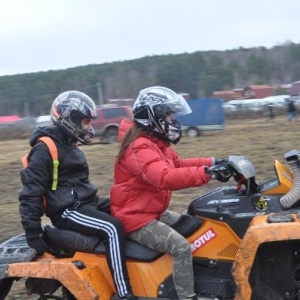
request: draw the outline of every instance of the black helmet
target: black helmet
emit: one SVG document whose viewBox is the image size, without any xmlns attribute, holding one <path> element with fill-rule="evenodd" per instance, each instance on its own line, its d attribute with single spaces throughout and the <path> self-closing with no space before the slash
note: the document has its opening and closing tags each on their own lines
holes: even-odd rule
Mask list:
<svg viewBox="0 0 300 300">
<path fill-rule="evenodd" d="M 166 120 L 166 116 L 171 113 L 175 115 L 184 115 L 192 112 L 185 99 L 180 95 L 165 87 L 155 86 L 141 90 L 136 100 L 133 105 L 133 117 L 135 122 L 139 124 L 163 139 L 171 142 L 174 144 L 178 143 L 181 137 L 182 132 L 180 123 L 174 119 L 169 124 Z"/>
<path fill-rule="evenodd" d="M 93 100 L 87 95 L 78 91 L 72 90 L 64 92 L 57 96 L 52 105 L 51 110 L 51 118 L 54 124 L 55 125 L 60 128 L 69 136 L 74 139 L 79 141 L 84 144 L 87 144 L 91 142 L 95 132 L 93 128 L 87 130 L 82 128 L 81 123 L 81 119 L 84 117 L 90 118 L 92 119 L 97 118 L 97 113 L 96 106 Z"/>
</svg>

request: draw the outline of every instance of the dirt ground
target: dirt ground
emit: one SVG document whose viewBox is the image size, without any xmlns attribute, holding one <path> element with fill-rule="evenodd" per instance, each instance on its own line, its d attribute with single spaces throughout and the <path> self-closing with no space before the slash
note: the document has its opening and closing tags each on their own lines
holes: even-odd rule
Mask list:
<svg viewBox="0 0 300 300">
<path fill-rule="evenodd" d="M 259 182 L 270 180 L 275 177 L 273 164 L 275 158 L 283 162 L 283 154 L 288 151 L 294 149 L 300 150 L 300 144 L 298 140 L 300 127 L 300 121 L 289 122 L 285 116 L 280 116 L 273 123 L 264 118 L 248 120 L 232 120 L 228 121 L 223 131 L 216 131 L 206 132 L 196 138 L 183 137 L 180 143 L 174 147 L 181 157 L 213 156 L 219 158 L 225 157 L 231 154 L 238 154 L 247 156 L 253 163 L 256 168 L 256 177 Z M 23 232 L 18 212 L 18 197 L 21 187 L 19 172 L 21 168 L 20 158 L 27 153 L 29 146 L 27 138 L 18 140 L 0 141 L 0 148 L 1 152 L 0 161 L 0 242 L 15 235 Z M 95 144 L 88 146 L 82 146 L 90 165 L 90 178 L 99 188 L 99 193 L 103 196 L 109 196 L 110 188 L 113 182 L 113 163 L 118 150 L 118 144 Z M 178 191 L 174 192 L 170 208 L 178 212 L 183 211 L 191 200 L 197 196 L 221 184 L 217 181 L 212 181 L 205 186 Z M 29 299 L 17 288 L 12 291 L 7 299 Z M 49 222 L 45 218 L 43 222 Z"/>
</svg>

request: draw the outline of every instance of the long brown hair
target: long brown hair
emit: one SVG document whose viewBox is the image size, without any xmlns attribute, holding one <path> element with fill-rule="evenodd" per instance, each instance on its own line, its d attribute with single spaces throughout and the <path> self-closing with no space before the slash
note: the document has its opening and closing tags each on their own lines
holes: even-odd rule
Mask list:
<svg viewBox="0 0 300 300">
<path fill-rule="evenodd" d="M 143 128 L 135 123 L 134 122 L 134 126 L 131 127 L 126 133 L 121 143 L 119 152 L 117 156 L 117 161 L 119 161 L 122 159 L 127 148 L 130 144 L 132 142 L 138 137 L 142 135 L 146 135 L 147 134 L 147 130 Z"/>
</svg>

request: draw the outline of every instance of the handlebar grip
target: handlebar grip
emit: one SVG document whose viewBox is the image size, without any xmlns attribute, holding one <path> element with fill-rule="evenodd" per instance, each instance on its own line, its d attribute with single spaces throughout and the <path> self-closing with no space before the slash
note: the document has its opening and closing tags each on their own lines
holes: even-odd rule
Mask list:
<svg viewBox="0 0 300 300">
<path fill-rule="evenodd" d="M 212 172 L 211 175 L 211 179 L 214 179 L 212 180 L 217 179 L 218 175 L 216 173 Z"/>
<path fill-rule="evenodd" d="M 217 173 L 213 171 L 215 166 L 213 166 L 209 168 L 206 168 L 205 172 L 210 175 L 211 179 L 213 179 L 213 180 L 218 178 L 218 174 Z"/>
</svg>

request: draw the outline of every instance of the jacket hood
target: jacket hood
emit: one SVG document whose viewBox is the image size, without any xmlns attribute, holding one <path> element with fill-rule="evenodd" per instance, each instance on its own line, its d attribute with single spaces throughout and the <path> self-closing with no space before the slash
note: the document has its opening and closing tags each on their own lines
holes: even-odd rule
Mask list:
<svg viewBox="0 0 300 300">
<path fill-rule="evenodd" d="M 123 139 L 127 132 L 131 127 L 135 126 L 135 123 L 131 120 L 127 119 L 123 119 L 120 123 L 119 128 L 118 138 L 118 142 L 122 142 Z M 152 133 L 145 131 L 145 133 L 143 136 L 149 139 L 153 142 L 157 144 L 158 144 L 159 147 L 166 147 L 170 146 L 170 142 L 163 140 Z"/>
<path fill-rule="evenodd" d="M 36 143 L 39 138 L 43 136 L 48 136 L 54 140 L 62 144 L 63 143 L 68 140 L 67 136 L 63 135 L 63 133 L 54 125 L 50 125 L 46 126 L 40 126 L 35 129 L 30 138 L 29 143 L 32 148 Z"/>
<path fill-rule="evenodd" d="M 121 142 L 129 129 L 134 126 L 134 122 L 132 120 L 126 119 L 122 119 L 119 126 L 118 141 L 119 142 Z"/>
</svg>

